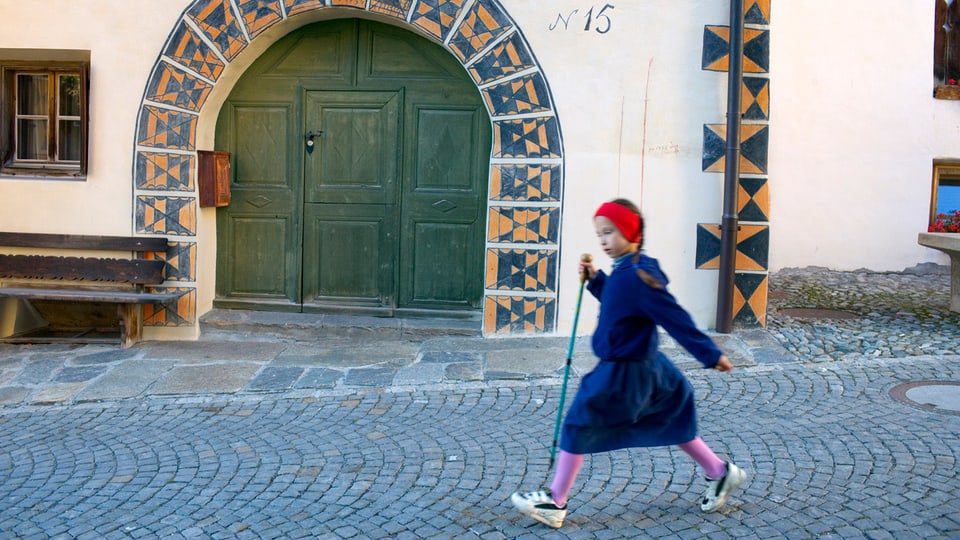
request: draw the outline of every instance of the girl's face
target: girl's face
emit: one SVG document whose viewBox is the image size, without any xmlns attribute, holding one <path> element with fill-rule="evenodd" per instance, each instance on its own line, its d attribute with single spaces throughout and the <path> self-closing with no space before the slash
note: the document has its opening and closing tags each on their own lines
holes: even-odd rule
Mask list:
<svg viewBox="0 0 960 540">
<path fill-rule="evenodd" d="M 598 216 L 594 218 L 595 230 L 601 246 L 605 254 L 614 259 L 631 252 L 635 250 L 635 245 L 627 240 L 613 222 L 609 218 L 602 216 Z"/>
</svg>

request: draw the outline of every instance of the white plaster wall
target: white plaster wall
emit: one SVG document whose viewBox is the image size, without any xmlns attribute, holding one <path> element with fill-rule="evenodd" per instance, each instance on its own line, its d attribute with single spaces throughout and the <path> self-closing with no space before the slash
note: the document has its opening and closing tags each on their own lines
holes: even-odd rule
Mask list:
<svg viewBox="0 0 960 540">
<path fill-rule="evenodd" d="M 184 3 L 141 0 L 45 0 L 27 3 L 17 0 L 0 0 L 0 48 L 73 49 L 91 50 L 89 149 L 89 166 L 86 180 L 16 180 L 0 177 L 0 230 L 84 234 L 131 234 L 133 230 L 132 174 L 136 116 L 150 70 L 164 41 L 184 7 Z"/>
<path fill-rule="evenodd" d="M 947 256 L 917 245 L 917 234 L 927 229 L 933 158 L 960 156 L 960 103 L 932 99 L 934 3 L 925 0 L 827 1 L 772 1 L 770 182 L 771 196 L 771 270 L 813 265 L 845 270 L 862 268 L 897 271 L 927 260 L 947 264 Z"/>
</svg>

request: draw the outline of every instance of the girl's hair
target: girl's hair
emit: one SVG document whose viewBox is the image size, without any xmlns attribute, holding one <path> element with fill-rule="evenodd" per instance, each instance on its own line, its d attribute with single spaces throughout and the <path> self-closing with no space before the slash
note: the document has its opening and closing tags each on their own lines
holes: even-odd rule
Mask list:
<svg viewBox="0 0 960 540">
<path fill-rule="evenodd" d="M 624 207 L 637 215 L 640 219 L 640 224 L 639 229 L 641 237 L 639 242 L 638 249 L 642 249 L 644 240 L 644 227 L 645 225 L 643 217 L 638 207 L 630 200 L 623 198 L 618 198 L 610 201 Z"/>
</svg>

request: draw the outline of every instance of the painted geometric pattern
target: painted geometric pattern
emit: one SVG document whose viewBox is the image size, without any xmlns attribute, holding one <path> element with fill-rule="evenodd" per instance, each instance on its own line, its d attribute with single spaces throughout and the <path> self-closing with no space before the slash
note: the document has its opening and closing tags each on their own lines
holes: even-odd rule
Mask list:
<svg viewBox="0 0 960 540">
<path fill-rule="evenodd" d="M 494 123 L 494 141 L 493 156 L 500 158 L 560 158 L 560 138 L 559 129 L 555 117 L 542 117 L 518 120 L 500 121 Z"/>
<path fill-rule="evenodd" d="M 491 42 L 511 28 L 509 18 L 497 3 L 485 2 L 481 0 L 476 3 L 464 19 L 457 32 L 449 42 L 450 48 L 461 61 L 465 61 L 471 58 L 482 50 Z"/>
<path fill-rule="evenodd" d="M 330 6 L 339 6 L 352 7 L 362 9 L 366 7 L 366 0 L 330 0 Z"/>
<path fill-rule="evenodd" d="M 145 259 L 163 259 L 166 263 L 164 276 L 166 281 L 175 281 L 192 282 L 196 281 L 195 269 L 196 265 L 197 244 L 194 242 L 174 242 L 172 241 L 168 243 L 168 249 L 162 256 L 155 253 L 147 253 Z"/>
<path fill-rule="evenodd" d="M 145 152 L 138 152 L 136 158 L 136 170 L 137 188 L 143 190 L 194 191 L 194 185 L 192 173 L 195 159 L 192 155 Z"/>
<path fill-rule="evenodd" d="M 208 45 L 194 31 L 187 23 L 181 22 L 169 41 L 164 54 L 179 63 L 207 78 L 214 81 L 218 79 L 224 68 L 224 64 Z"/>
<path fill-rule="evenodd" d="M 744 76 L 742 83 L 742 103 L 741 110 L 743 120 L 749 120 L 764 121 L 769 120 L 770 92 L 769 85 L 770 81 L 768 78 Z"/>
<path fill-rule="evenodd" d="M 560 216 L 558 208 L 490 207 L 489 225 L 487 241 L 493 243 L 521 243 L 546 244 L 554 242 L 558 239 Z"/>
<path fill-rule="evenodd" d="M 493 47 L 483 55 L 473 62 L 469 68 L 470 75 L 478 85 L 486 84 L 524 70 L 535 67 L 535 63 L 527 45 L 520 34 L 514 32 L 510 37 Z"/>
<path fill-rule="evenodd" d="M 744 3 L 744 14 L 745 18 L 744 22 L 747 24 L 762 25 L 770 25 L 771 0 L 746 0 Z"/>
<path fill-rule="evenodd" d="M 497 164 L 492 167 L 491 174 L 490 199 L 504 201 L 528 201 L 532 202 L 560 200 L 561 170 L 560 165 L 537 165 Z"/>
<path fill-rule="evenodd" d="M 704 27 L 702 62 L 702 69 L 710 71 L 728 71 L 729 63 L 729 26 L 708 26 Z M 769 30 L 746 28 L 743 31 L 743 69 L 744 73 L 767 73 L 769 68 L 770 41 Z"/>
<path fill-rule="evenodd" d="M 292 16 L 304 12 L 312 11 L 321 8 L 325 6 L 325 0 L 284 0 L 285 9 L 288 16 Z"/>
<path fill-rule="evenodd" d="M 552 106 L 546 83 L 541 73 L 535 72 L 523 77 L 488 87 L 482 91 L 483 97 L 492 116 L 503 116 L 530 113 L 537 113 L 551 110 Z"/>
<path fill-rule="evenodd" d="M 175 288 L 157 287 L 150 288 L 151 292 L 179 292 L 183 294 L 174 302 L 162 305 L 150 304 L 144 305 L 144 326 L 164 326 L 171 327 L 192 325 L 196 318 L 196 288 Z"/>
<path fill-rule="evenodd" d="M 769 222 L 770 202 L 768 179 L 757 177 L 755 178 L 739 178 L 738 211 L 738 217 L 739 221 L 753 222 Z"/>
<path fill-rule="evenodd" d="M 283 16 L 278 3 L 274 0 L 269 1 L 261 0 L 237 0 L 236 4 L 239 9 L 243 21 L 251 38 L 254 38 L 272 25 L 281 20 Z"/>
<path fill-rule="evenodd" d="M 530 250 L 493 248 L 487 250 L 486 288 L 500 290 L 518 290 L 536 292 L 554 292 L 556 284 L 557 250 Z"/>
<path fill-rule="evenodd" d="M 197 203 L 195 198 L 187 197 L 163 197 L 138 195 L 136 200 L 135 223 L 137 232 L 145 234 L 196 236 L 197 219 L 196 210 Z"/>
<path fill-rule="evenodd" d="M 227 60 L 233 60 L 248 44 L 239 23 L 232 9 L 230 0 L 198 0 L 188 12 L 189 16 L 206 35 L 219 49 Z"/>
<path fill-rule="evenodd" d="M 554 298 L 542 297 L 502 296 L 488 296 L 485 300 L 483 330 L 485 334 L 511 334 L 543 332 L 554 328 L 556 307 Z"/>
<path fill-rule="evenodd" d="M 441 41 L 443 41 L 450 30 L 466 0 L 420 0 L 417 5 L 410 22 L 420 27 Z"/>
<path fill-rule="evenodd" d="M 197 112 L 201 109 L 213 87 L 208 83 L 165 62 L 159 62 L 148 84 L 147 99 L 156 102 L 178 107 Z"/>
<path fill-rule="evenodd" d="M 733 323 L 740 326 L 753 327 L 766 325 L 766 310 L 768 299 L 768 290 L 769 286 L 768 275 L 764 273 L 734 273 Z"/>
<path fill-rule="evenodd" d="M 372 12 L 380 13 L 402 19 L 405 19 L 414 0 L 371 0 L 369 10 Z"/>
<path fill-rule="evenodd" d="M 740 172 L 746 174 L 765 174 L 767 170 L 769 131 L 768 125 L 762 124 L 742 124 L 740 132 Z M 704 126 L 704 142 L 702 164 L 703 172 L 723 172 L 725 167 L 726 133 L 726 124 L 709 124 Z"/>
<path fill-rule="evenodd" d="M 747 225 L 741 224 L 737 233 L 735 271 L 766 271 L 768 267 L 769 239 L 769 225 Z M 721 226 L 716 224 L 698 224 L 697 235 L 696 260 L 696 269 L 718 269 L 720 265 L 721 237 Z"/>
<path fill-rule="evenodd" d="M 140 125 L 138 129 L 138 144 L 142 146 L 184 150 L 195 150 L 196 127 L 197 117 L 191 114 L 159 108 L 147 105 L 142 108 L 140 115 Z"/>
</svg>

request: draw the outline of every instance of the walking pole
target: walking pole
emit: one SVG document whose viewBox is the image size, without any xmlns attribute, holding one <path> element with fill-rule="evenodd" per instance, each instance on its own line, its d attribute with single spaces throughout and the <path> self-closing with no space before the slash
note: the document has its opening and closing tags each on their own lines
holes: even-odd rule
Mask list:
<svg viewBox="0 0 960 540">
<path fill-rule="evenodd" d="M 581 276 L 572 331 L 568 349 L 562 386 L 560 400 L 557 413 L 548 469 L 549 472 L 554 463 L 559 436 L 564 405 L 576 336 L 576 331 L 579 317 L 582 298 L 587 272 L 585 271 L 583 276 Z M 580 257 L 582 262 L 591 262 L 593 257 L 589 254 L 584 254 Z"/>
</svg>

